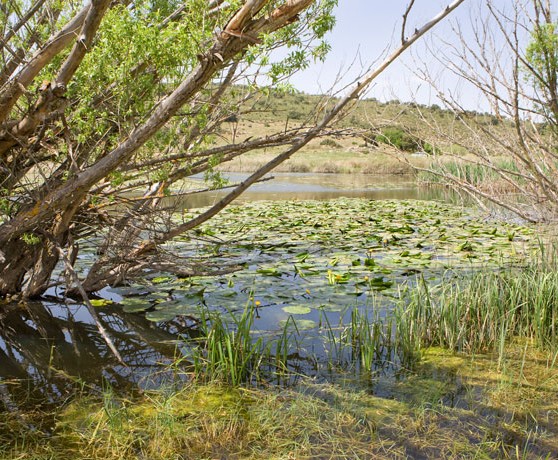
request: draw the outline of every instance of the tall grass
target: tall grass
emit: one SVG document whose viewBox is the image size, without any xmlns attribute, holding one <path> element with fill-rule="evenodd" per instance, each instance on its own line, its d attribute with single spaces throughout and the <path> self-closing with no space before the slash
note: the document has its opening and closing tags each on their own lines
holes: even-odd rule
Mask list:
<svg viewBox="0 0 558 460">
<path fill-rule="evenodd" d="M 291 317 L 279 333 L 265 336 L 253 330 L 255 310 L 252 305 L 247 305 L 242 313 L 227 321 L 217 312 L 202 312 L 201 339 L 190 345 L 195 374 L 204 381 L 221 381 L 235 386 L 250 382 L 255 383 L 288 376 L 289 369 L 298 368 L 305 358 L 319 369 L 352 368 L 357 373 L 367 373 L 394 363 L 404 367 L 412 367 L 420 358 L 422 349 L 434 346 L 465 353 L 495 353 L 501 360 L 509 343 L 518 338 L 535 347 L 558 353 L 558 264 L 556 260 L 540 260 L 526 267 L 483 271 L 433 285 L 420 278 L 415 288 L 400 293 L 400 298 L 391 311 L 383 312 L 353 309 L 348 324 L 333 325 L 324 311 L 320 321 L 321 334 L 315 333 L 311 340 L 321 340 L 322 355 L 305 357 L 305 343 L 296 326 L 296 321 Z"/>
<path fill-rule="evenodd" d="M 481 186 L 484 184 L 491 183 L 502 178 L 494 169 L 474 163 L 454 161 L 448 161 L 438 165 L 432 165 L 431 167 L 434 172 L 442 175 L 420 172 L 418 178 L 420 182 L 437 183 L 443 181 L 443 175 L 451 176 L 477 186 Z M 495 163 L 495 167 L 500 170 L 515 173 L 519 171 L 515 163 L 509 160 L 500 160 Z"/>
<path fill-rule="evenodd" d="M 263 337 L 256 337 L 252 330 L 255 312 L 253 305 L 247 305 L 239 318 L 231 313 L 232 324 L 227 324 L 220 313 L 201 310 L 201 337 L 192 349 L 192 357 L 195 375 L 203 380 L 210 381 L 221 381 L 236 386 L 259 377 L 260 370 L 265 362 L 269 362 L 271 351 L 271 343 L 264 342 Z"/>
<path fill-rule="evenodd" d="M 339 341 L 343 348 L 350 350 L 348 357 L 349 361 L 354 364 L 361 373 L 368 373 L 375 368 L 381 368 L 387 363 L 391 363 L 394 357 L 396 350 L 396 345 L 393 341 L 393 317 L 381 318 L 376 314 L 373 318 L 366 312 L 362 312 L 356 308 L 352 310 L 350 323 L 341 331 Z"/>
<path fill-rule="evenodd" d="M 431 346 L 438 346 L 469 353 L 495 352 L 501 355 L 507 341 L 516 338 L 529 339 L 535 346 L 550 350 L 558 350 L 556 323 L 558 312 L 558 270 L 547 265 L 537 265 L 531 267 L 494 272 L 480 272 L 458 282 L 440 284 L 430 288 L 423 279 L 411 294 L 408 304 L 397 311 L 397 328 L 398 340 L 406 342 L 408 347 L 420 348 Z"/>
<path fill-rule="evenodd" d="M 254 304 L 250 301 L 239 316 L 232 311 L 225 315 L 205 309 L 200 310 L 200 337 L 186 342 L 190 353 L 185 357 L 191 361 L 195 378 L 204 382 L 219 382 L 234 386 L 249 383 L 255 384 L 272 380 L 280 382 L 289 377 L 289 364 L 293 360 L 292 353 L 300 351 L 302 346 L 299 340 L 300 333 L 293 318 L 289 318 L 279 332 L 274 334 L 255 331 L 253 327 L 256 311 Z"/>
</svg>

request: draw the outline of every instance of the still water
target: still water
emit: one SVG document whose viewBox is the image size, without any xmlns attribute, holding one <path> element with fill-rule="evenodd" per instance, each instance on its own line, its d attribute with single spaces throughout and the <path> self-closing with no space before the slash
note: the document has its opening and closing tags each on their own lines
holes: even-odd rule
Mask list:
<svg viewBox="0 0 558 460">
<path fill-rule="evenodd" d="M 268 177 L 266 181 L 254 185 L 240 197 L 235 202 L 242 202 L 260 200 L 325 200 L 346 197 L 368 198 L 373 200 L 396 199 L 445 200 L 456 199 L 455 194 L 445 189 L 438 187 L 418 187 L 412 176 L 396 175 L 337 174 L 291 173 L 276 173 Z M 184 206 L 190 208 L 196 208 L 210 206 L 224 196 L 228 192 L 222 191 L 195 193 L 183 199 Z M 249 175 L 238 173 L 226 173 L 222 175 L 232 185 L 246 179 Z M 202 176 L 195 176 L 192 180 L 186 184 L 186 189 L 205 189 Z"/>
<path fill-rule="evenodd" d="M 62 399 L 78 387 L 100 388 L 107 382 L 116 387 L 148 387 L 170 377 L 160 372 L 162 365 L 173 361 L 179 346 L 178 337 L 196 335 L 195 324 L 187 318 L 179 317 L 159 323 L 147 320 L 144 313 L 125 313 L 117 304 L 99 309 L 100 321 L 111 337 L 122 358 L 120 363 L 107 347 L 87 309 L 79 303 L 61 303 L 58 299 L 46 298 L 42 301 L 2 306 L 0 313 L 0 405 L 8 409 L 19 406 L 24 401 Z M 387 176 L 323 174 L 276 174 L 275 179 L 256 185 L 238 200 L 325 200 L 342 197 L 365 197 L 373 200 L 403 199 L 446 200 L 451 198 L 445 190 L 417 187 L 409 177 Z M 226 192 L 197 193 L 186 197 L 181 204 L 187 208 L 209 206 Z M 233 183 L 243 180 L 247 175 L 230 174 L 226 177 Z M 190 188 L 204 187 L 200 179 L 189 184 Z"/>
</svg>

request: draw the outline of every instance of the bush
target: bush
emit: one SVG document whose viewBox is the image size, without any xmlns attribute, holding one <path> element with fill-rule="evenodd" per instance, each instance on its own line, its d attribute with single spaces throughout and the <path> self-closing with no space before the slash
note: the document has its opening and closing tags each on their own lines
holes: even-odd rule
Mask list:
<svg viewBox="0 0 558 460">
<path fill-rule="evenodd" d="M 411 152 L 422 149 L 421 142 L 414 136 L 404 131 L 403 129 L 395 127 L 391 127 L 384 129 L 382 133 L 377 135 L 375 138 L 378 143 L 382 143 L 390 145 L 400 150 Z"/>
<path fill-rule="evenodd" d="M 323 139 L 320 143 L 321 146 L 325 146 L 335 148 L 337 149 L 342 148 L 342 145 L 334 140 L 332 139 Z"/>
<path fill-rule="evenodd" d="M 432 155 L 433 154 L 440 154 L 441 152 L 439 148 L 427 142 L 422 141 L 422 151 L 423 151 L 428 154 Z"/>
<path fill-rule="evenodd" d="M 292 110 L 288 112 L 288 118 L 290 119 L 299 120 L 304 118 L 305 116 L 305 114 L 299 111 L 295 110 Z"/>
</svg>

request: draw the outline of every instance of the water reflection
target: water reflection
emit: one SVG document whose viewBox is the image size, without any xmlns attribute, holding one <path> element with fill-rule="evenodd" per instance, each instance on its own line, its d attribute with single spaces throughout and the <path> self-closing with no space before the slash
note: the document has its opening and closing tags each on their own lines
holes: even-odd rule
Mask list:
<svg viewBox="0 0 558 460">
<path fill-rule="evenodd" d="M 177 333 L 187 334 L 190 330 L 182 319 L 157 325 L 147 320 L 144 315 L 125 313 L 118 307 L 104 306 L 99 312 L 100 321 L 112 339 L 124 362 L 120 363 L 107 347 L 86 307 L 80 304 L 68 305 L 61 303 L 36 301 L 23 304 L 5 304 L 0 311 L 0 402 L 9 411 L 22 403 L 61 401 L 83 384 L 91 388 L 100 388 L 107 383 L 118 388 L 136 388 L 159 384 L 161 379 L 168 378 L 159 372 L 164 365 L 175 360 Z"/>
<path fill-rule="evenodd" d="M 373 200 L 394 199 L 405 200 L 409 199 L 428 200 L 457 200 L 457 195 L 441 187 L 419 187 L 412 176 L 394 175 L 338 174 L 292 173 L 275 173 L 272 180 L 254 185 L 237 199 L 236 203 L 264 200 L 325 200 L 346 197 L 368 198 Z M 226 190 L 198 193 L 182 199 L 180 204 L 187 208 L 198 208 L 212 205 L 226 194 Z M 197 176 L 185 185 L 190 189 L 204 189 L 203 177 Z M 223 176 L 228 179 L 231 184 L 240 182 L 248 177 L 248 174 L 228 173 Z"/>
</svg>

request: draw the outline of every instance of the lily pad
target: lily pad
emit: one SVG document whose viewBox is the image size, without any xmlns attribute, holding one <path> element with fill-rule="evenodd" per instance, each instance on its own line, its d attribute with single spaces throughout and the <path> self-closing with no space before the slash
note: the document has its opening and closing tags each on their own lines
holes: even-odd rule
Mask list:
<svg viewBox="0 0 558 460">
<path fill-rule="evenodd" d="M 317 324 L 315 321 L 306 319 L 299 319 L 295 320 L 289 319 L 291 320 L 283 320 L 279 321 L 278 325 L 282 330 L 286 325 L 290 329 L 306 330 L 316 328 Z"/>
<path fill-rule="evenodd" d="M 295 315 L 301 315 L 310 313 L 313 310 L 309 307 L 300 305 L 294 305 L 290 306 L 286 306 L 281 309 L 287 313 Z"/>
<path fill-rule="evenodd" d="M 128 298 L 124 298 L 120 303 L 122 306 L 123 311 L 130 313 L 145 311 L 151 307 L 151 303 L 144 298 L 138 298 L 130 297 Z"/>
<path fill-rule="evenodd" d="M 112 300 L 104 299 L 91 299 L 90 302 L 93 307 L 104 307 L 110 305 L 114 303 Z"/>
</svg>

